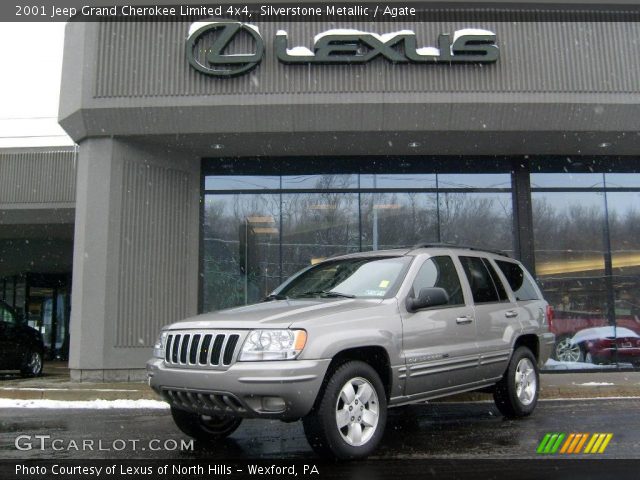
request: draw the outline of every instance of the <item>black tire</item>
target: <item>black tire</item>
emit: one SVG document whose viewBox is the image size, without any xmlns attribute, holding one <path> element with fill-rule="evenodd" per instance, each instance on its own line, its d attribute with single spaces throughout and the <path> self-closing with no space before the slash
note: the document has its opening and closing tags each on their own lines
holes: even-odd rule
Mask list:
<svg viewBox="0 0 640 480">
<path fill-rule="evenodd" d="M 32 377 L 41 376 L 43 369 L 43 355 L 41 351 L 35 350 L 31 350 L 25 355 L 24 359 L 23 364 L 20 369 L 21 375 L 24 377 Z"/>
<path fill-rule="evenodd" d="M 303 418 L 303 425 L 306 438 L 313 449 L 322 456 L 344 460 L 363 458 L 371 454 L 377 447 L 383 435 L 387 417 L 387 401 L 384 387 L 378 374 L 371 366 L 361 361 L 350 361 L 339 366 L 332 373 L 319 395 L 313 410 L 309 415 Z M 354 395 L 349 403 L 344 401 L 343 389 L 349 390 L 348 383 L 352 387 Z M 338 412 L 344 412 L 346 424 L 340 429 L 337 418 Z M 350 439 L 357 442 L 358 430 L 361 444 L 349 443 Z M 367 397 L 364 404 L 359 399 Z M 369 392 L 370 387 L 374 393 Z"/>
<path fill-rule="evenodd" d="M 174 422 L 183 433 L 199 441 L 206 442 L 213 442 L 217 440 L 225 438 L 233 433 L 241 424 L 242 418 L 223 416 L 206 416 L 171 407 L 171 412 Z"/>
<path fill-rule="evenodd" d="M 514 352 L 512 356 L 508 367 L 501 380 L 496 384 L 493 396 L 498 409 L 505 417 L 512 418 L 516 418 L 528 416 L 534 411 L 538 399 L 540 382 L 539 377 L 539 371 L 535 357 L 531 351 L 525 347 L 519 347 Z M 521 377 L 523 372 L 527 372 L 526 378 Z M 518 378 L 521 382 L 516 382 L 516 374 L 518 374 Z M 528 382 L 523 387 L 523 382 Z M 533 386 L 532 380 L 536 380 Z"/>
</svg>

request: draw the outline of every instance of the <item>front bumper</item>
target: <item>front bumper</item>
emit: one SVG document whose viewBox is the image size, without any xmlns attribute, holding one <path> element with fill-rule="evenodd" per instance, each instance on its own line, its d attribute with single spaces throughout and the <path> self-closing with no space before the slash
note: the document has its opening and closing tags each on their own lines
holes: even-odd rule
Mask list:
<svg viewBox="0 0 640 480">
<path fill-rule="evenodd" d="M 287 420 L 299 419 L 309 413 L 320 390 L 330 359 L 247 362 L 236 362 L 226 370 L 216 370 L 173 368 L 166 365 L 163 359 L 153 358 L 147 362 L 147 371 L 150 386 L 171 404 L 178 408 L 202 414 L 221 414 L 252 418 L 260 417 Z"/>
</svg>

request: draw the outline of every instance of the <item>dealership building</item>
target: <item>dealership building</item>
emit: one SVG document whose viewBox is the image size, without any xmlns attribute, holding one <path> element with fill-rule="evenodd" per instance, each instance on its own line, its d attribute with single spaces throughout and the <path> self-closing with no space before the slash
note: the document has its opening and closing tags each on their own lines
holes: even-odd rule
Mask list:
<svg viewBox="0 0 640 480">
<path fill-rule="evenodd" d="M 640 24 L 624 5 L 604 6 L 596 2 L 549 2 L 497 8 L 495 1 L 485 8 L 481 2 L 453 2 L 415 20 L 403 17 L 394 21 L 269 19 L 252 18 L 249 25 L 228 20 L 155 22 L 70 22 L 66 28 L 59 122 L 76 143 L 77 148 L 0 151 L 0 282 L 0 296 L 10 303 L 19 288 L 25 292 L 13 305 L 28 305 L 29 289 L 56 288 L 58 323 L 68 327 L 53 340 L 68 338 L 71 378 L 83 381 L 139 379 L 161 326 L 198 313 L 258 301 L 290 274 L 334 254 L 409 246 L 421 242 L 468 244 L 506 251 L 532 269 L 559 317 L 586 319 L 608 324 L 639 322 L 640 286 Z M 38 185 L 16 190 L 30 179 Z M 47 185 L 49 196 L 34 195 Z"/>
</svg>

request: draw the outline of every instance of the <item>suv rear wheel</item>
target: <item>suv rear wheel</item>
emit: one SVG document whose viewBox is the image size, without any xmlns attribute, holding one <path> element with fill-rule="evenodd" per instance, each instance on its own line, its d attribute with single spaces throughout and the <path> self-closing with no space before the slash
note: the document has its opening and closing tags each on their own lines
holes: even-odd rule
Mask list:
<svg viewBox="0 0 640 480">
<path fill-rule="evenodd" d="M 309 443 L 315 451 L 324 456 L 332 456 L 339 459 L 352 459 L 365 457 L 374 451 L 382 437 L 386 423 L 387 409 L 385 390 L 378 374 L 370 365 L 360 361 L 350 361 L 335 369 L 321 393 L 314 409 L 303 421 L 304 431 Z"/>
<path fill-rule="evenodd" d="M 501 380 L 495 385 L 494 398 L 497 408 L 505 416 L 511 418 L 529 416 L 533 411 L 537 403 L 539 391 L 539 373 L 535 356 L 527 347 L 519 347 L 514 352 L 506 372 Z"/>
<path fill-rule="evenodd" d="M 227 437 L 232 433 L 240 426 L 242 419 L 240 418 L 224 416 L 212 416 L 202 415 L 171 407 L 171 412 L 174 422 L 183 433 L 197 440 L 205 442 L 210 442 Z"/>
</svg>

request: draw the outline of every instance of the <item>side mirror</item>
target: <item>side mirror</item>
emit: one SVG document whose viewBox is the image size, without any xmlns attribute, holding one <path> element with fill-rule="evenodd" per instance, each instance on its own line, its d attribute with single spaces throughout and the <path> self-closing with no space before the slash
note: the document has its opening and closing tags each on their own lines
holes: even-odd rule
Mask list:
<svg viewBox="0 0 640 480">
<path fill-rule="evenodd" d="M 408 297 L 406 301 L 406 307 L 408 311 L 413 312 L 422 309 L 436 306 L 445 305 L 449 302 L 449 297 L 447 293 L 443 288 L 434 287 L 432 288 L 422 288 L 416 298 Z"/>
</svg>

